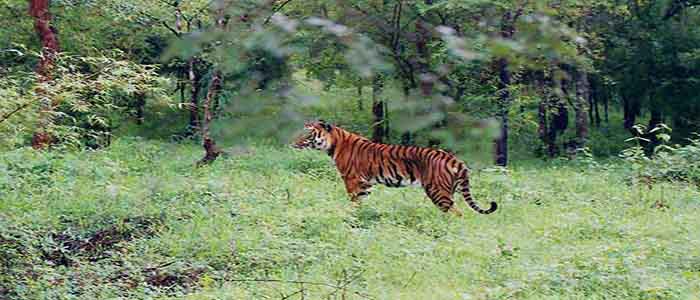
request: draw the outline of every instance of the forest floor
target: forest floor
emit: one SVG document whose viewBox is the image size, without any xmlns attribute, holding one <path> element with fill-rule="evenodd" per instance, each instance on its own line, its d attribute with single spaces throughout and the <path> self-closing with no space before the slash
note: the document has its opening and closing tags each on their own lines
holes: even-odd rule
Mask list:
<svg viewBox="0 0 700 300">
<path fill-rule="evenodd" d="M 352 208 L 329 158 L 323 154 L 262 145 L 234 149 L 210 167 L 192 168 L 203 152 L 194 144 L 171 144 L 123 137 L 105 151 L 73 153 L 38 153 L 26 148 L 0 154 L 0 299 L 108 299 L 112 298 L 261 299 L 698 299 L 700 284 L 700 189 L 691 185 L 661 183 L 648 186 L 628 185 L 623 165 L 573 162 L 534 163 L 511 168 L 474 170 L 471 181 L 474 197 L 483 206 L 495 200 L 500 208 L 494 215 L 476 215 L 458 196 L 457 203 L 466 214 L 461 218 L 444 214 L 434 207 L 419 188 L 377 188 L 361 208 Z"/>
</svg>

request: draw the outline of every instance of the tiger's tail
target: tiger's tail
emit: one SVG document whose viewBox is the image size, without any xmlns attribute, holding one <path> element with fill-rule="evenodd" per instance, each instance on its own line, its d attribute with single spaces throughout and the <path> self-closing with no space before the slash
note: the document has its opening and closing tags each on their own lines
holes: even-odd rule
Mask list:
<svg viewBox="0 0 700 300">
<path fill-rule="evenodd" d="M 473 199 L 470 192 L 469 173 L 468 169 L 465 166 L 459 173 L 459 179 L 458 177 L 459 187 L 461 192 L 463 196 L 465 201 L 472 209 L 481 214 L 488 214 L 492 213 L 497 210 L 497 204 L 491 201 L 489 209 L 483 209 L 479 207 Z"/>
</svg>

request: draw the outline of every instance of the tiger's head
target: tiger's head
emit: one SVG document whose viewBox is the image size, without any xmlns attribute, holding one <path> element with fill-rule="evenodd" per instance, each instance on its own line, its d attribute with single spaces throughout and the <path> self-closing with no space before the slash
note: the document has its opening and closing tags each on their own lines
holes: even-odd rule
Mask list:
<svg viewBox="0 0 700 300">
<path fill-rule="evenodd" d="M 322 120 L 319 120 L 314 122 L 306 122 L 304 125 L 305 132 L 299 136 L 291 146 L 297 149 L 303 149 L 328 150 L 332 148 L 333 144 L 333 138 L 331 133 L 333 126 Z"/>
</svg>

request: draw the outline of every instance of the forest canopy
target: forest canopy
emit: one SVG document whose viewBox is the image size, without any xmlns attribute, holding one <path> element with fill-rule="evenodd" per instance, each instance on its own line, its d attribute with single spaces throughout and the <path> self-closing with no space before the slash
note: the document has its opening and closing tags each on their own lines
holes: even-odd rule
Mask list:
<svg viewBox="0 0 700 300">
<path fill-rule="evenodd" d="M 208 157 L 216 157 L 216 138 L 234 142 L 252 131 L 258 136 L 289 138 L 302 120 L 325 117 L 380 141 L 408 144 L 437 145 L 458 150 L 466 139 L 483 140 L 482 151 L 493 140 L 495 163 L 506 166 L 509 152 L 548 157 L 589 149 L 602 156 L 614 155 L 627 146 L 623 139 L 640 135 L 649 154 L 660 141 L 649 131 L 661 124 L 669 125 L 673 142 L 684 143 L 699 128 L 698 73 L 700 36 L 696 1 L 467 1 L 463 0 L 385 1 L 196 1 L 169 0 L 149 1 L 33 1 L 7 0 L 2 3 L 0 38 L 3 101 L 0 111 L 4 148 L 26 145 L 30 140 L 36 149 L 50 146 L 103 147 L 115 133 L 139 131 L 150 136 L 193 138 L 209 142 Z M 322 94 L 333 90 L 355 91 L 356 107 Z M 646 125 L 642 133 L 633 127 L 638 124 Z"/>
</svg>

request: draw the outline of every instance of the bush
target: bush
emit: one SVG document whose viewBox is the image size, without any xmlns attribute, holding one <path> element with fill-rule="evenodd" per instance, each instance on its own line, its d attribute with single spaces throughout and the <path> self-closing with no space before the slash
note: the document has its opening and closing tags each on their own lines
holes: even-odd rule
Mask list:
<svg viewBox="0 0 700 300">
<path fill-rule="evenodd" d="M 670 128 L 662 124 L 649 131 L 645 135 L 655 134 L 657 139 L 662 143 L 654 147 L 652 155 L 648 156 L 642 144 L 650 142 L 641 135 L 627 140 L 636 142 L 636 145 L 622 151 L 621 157 L 629 163 L 629 173 L 627 177 L 632 183 L 640 183 L 650 185 L 655 182 L 663 181 L 674 182 L 685 182 L 694 184 L 700 187 L 700 151 L 700 135 L 696 134 L 697 138 L 690 138 L 688 145 L 668 145 Z M 638 126 L 634 127 L 641 133 L 646 129 L 642 126 Z"/>
<path fill-rule="evenodd" d="M 34 130 L 39 118 L 37 112 L 42 101 L 50 101 L 52 109 L 44 118 L 48 119 L 47 131 L 63 146 L 76 146 L 80 148 L 87 146 L 94 148 L 109 145 L 112 130 L 116 128 L 120 121 L 133 114 L 139 105 L 139 97 L 148 97 L 169 103 L 165 87 L 169 84 L 168 80 L 158 75 L 156 66 L 136 64 L 125 59 L 125 54 L 115 50 L 107 55 L 94 57 L 74 56 L 64 54 L 58 55 L 51 81 L 39 82 L 33 73 L 20 73 L 16 75 L 0 78 L 0 97 L 8 100 L 0 102 L 0 139 L 8 141 L 8 150 L 24 144 Z"/>
</svg>

